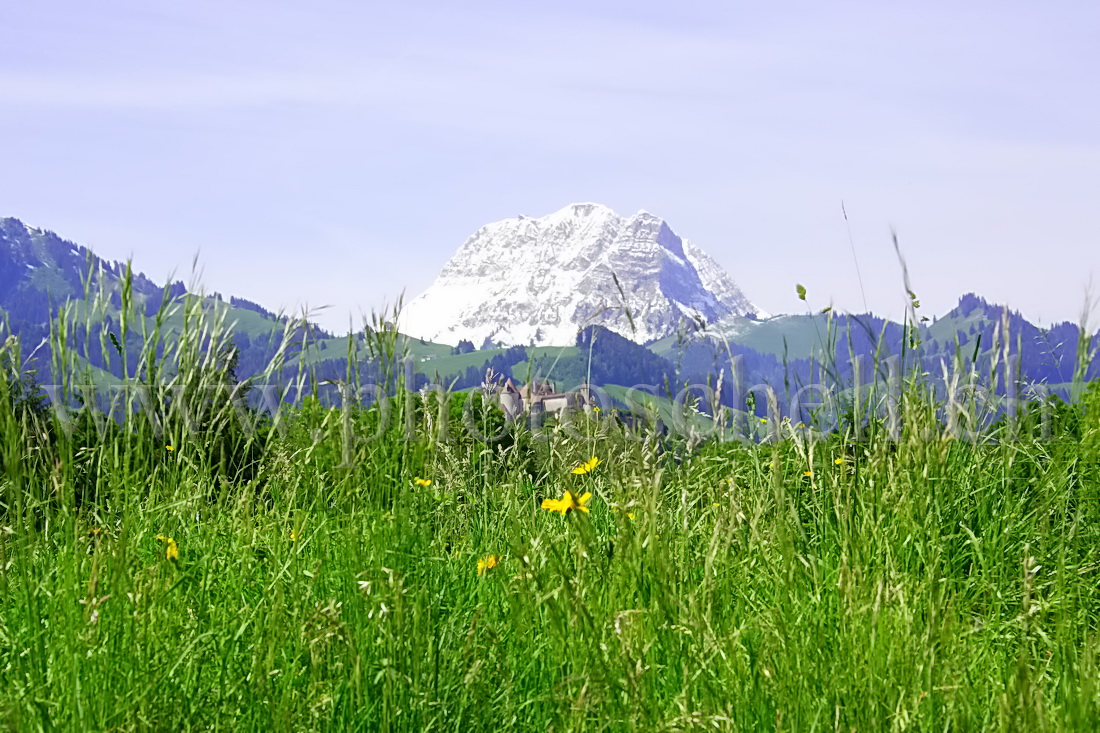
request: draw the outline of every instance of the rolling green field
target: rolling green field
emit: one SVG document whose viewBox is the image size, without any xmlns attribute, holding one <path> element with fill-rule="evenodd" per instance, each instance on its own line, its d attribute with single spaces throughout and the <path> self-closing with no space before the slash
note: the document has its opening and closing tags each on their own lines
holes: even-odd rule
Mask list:
<svg viewBox="0 0 1100 733">
<path fill-rule="evenodd" d="M 157 356 L 155 331 L 142 363 L 128 366 L 136 386 L 115 421 L 75 407 L 62 414 L 36 399 L 14 338 L 2 345 L 0 389 L 0 725 L 18 730 L 489 730 L 1093 730 L 1100 721 L 1097 657 L 1100 598 L 1100 390 L 1055 413 L 1044 435 L 1026 420 L 1003 422 L 977 440 L 964 440 L 937 416 L 914 374 L 900 400 L 898 433 L 875 421 L 819 436 L 782 421 L 770 427 L 774 440 L 719 441 L 693 431 L 664 435 L 622 425 L 613 415 L 581 412 L 537 430 L 512 426 L 476 392 L 448 402 L 404 391 L 397 374 L 385 406 L 328 408 L 310 399 L 267 420 L 231 401 L 235 385 L 212 357 L 227 336 L 200 311 L 184 309 L 164 356 Z M 82 362 L 54 337 L 56 370 Z M 278 377 L 277 362 L 258 381 Z"/>
</svg>

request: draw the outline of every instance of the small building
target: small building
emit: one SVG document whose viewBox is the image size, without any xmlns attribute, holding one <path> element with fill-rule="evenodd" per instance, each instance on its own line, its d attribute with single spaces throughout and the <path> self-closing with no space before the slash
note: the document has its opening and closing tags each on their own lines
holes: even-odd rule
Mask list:
<svg viewBox="0 0 1100 733">
<path fill-rule="evenodd" d="M 582 409 L 592 401 L 588 385 L 583 383 L 578 389 L 568 392 L 558 392 L 552 382 L 545 380 L 534 380 L 526 385 L 518 386 L 510 378 L 504 382 L 499 396 L 500 406 L 508 419 L 514 420 L 525 414 L 559 414 L 569 408 Z"/>
</svg>

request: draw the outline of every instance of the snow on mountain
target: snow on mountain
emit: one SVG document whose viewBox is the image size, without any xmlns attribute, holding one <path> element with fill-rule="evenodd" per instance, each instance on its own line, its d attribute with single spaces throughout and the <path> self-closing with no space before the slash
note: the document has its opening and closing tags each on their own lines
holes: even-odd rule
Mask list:
<svg viewBox="0 0 1100 733">
<path fill-rule="evenodd" d="M 601 204 L 573 204 L 543 218 L 519 217 L 490 224 L 477 231 L 461 246 L 429 288 L 406 306 L 400 330 L 417 337 L 453 345 L 464 338 L 479 346 L 486 340 L 507 345 L 572 345 L 580 328 L 597 323 L 641 343 L 673 334 L 683 322 L 704 318 L 708 323 L 731 314 L 761 314 L 719 265 L 699 248 L 676 235 L 663 220 L 644 211 L 624 218 Z"/>
</svg>

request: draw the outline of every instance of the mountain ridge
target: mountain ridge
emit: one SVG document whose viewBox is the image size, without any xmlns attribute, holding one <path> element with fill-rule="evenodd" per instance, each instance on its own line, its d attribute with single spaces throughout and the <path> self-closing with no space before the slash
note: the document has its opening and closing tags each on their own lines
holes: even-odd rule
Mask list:
<svg viewBox="0 0 1100 733">
<path fill-rule="evenodd" d="M 811 375 L 813 359 L 819 359 L 828 318 L 835 329 L 846 333 L 830 356 L 840 362 L 844 377 L 850 345 L 859 354 L 874 355 L 879 338 L 887 354 L 897 353 L 906 334 L 904 325 L 868 314 L 818 313 L 760 318 L 734 317 L 699 328 L 687 328 L 644 347 L 614 331 L 592 341 L 597 347 L 590 358 L 582 336 L 603 324 L 589 325 L 560 347 L 474 349 L 469 343 L 462 349 L 401 335 L 401 347 L 411 358 L 417 388 L 434 381 L 461 389 L 479 386 L 489 366 L 499 374 L 523 380 L 532 375 L 574 381 L 637 378 L 639 368 L 654 385 L 684 379 L 701 383 L 724 368 L 729 373 L 731 358 L 740 358 L 747 383 L 792 384 Z M 92 276 L 92 290 L 102 284 L 114 304 L 128 265 L 99 259 L 92 251 L 46 230 L 27 226 L 15 218 L 0 219 L 0 310 L 10 332 L 38 354 L 35 368 L 46 379 L 49 369 L 49 350 L 34 347 L 46 342 L 57 309 L 67 298 L 82 299 L 85 279 Z M 1061 384 L 1073 379 L 1080 328 L 1068 321 L 1043 328 L 1031 324 L 1020 313 L 967 293 L 950 312 L 918 327 L 926 371 L 939 371 L 960 352 L 970 361 L 991 364 L 999 327 L 1007 319 L 1010 349 L 1019 364 L 1019 377 L 1033 383 Z M 228 308 L 227 322 L 236 322 L 233 339 L 239 353 L 238 376 L 245 379 L 265 366 L 288 321 L 253 302 L 231 296 L 226 302 L 217 293 L 204 296 L 209 307 Z M 289 362 L 292 369 L 316 369 L 316 379 L 344 379 L 352 339 L 362 344 L 364 333 L 337 337 L 308 325 L 314 348 Z M 188 291 L 182 282 L 158 284 L 137 271 L 130 272 L 139 316 L 152 317 L 165 298 L 182 298 Z M 112 313 L 86 337 L 92 366 L 107 367 L 107 358 L 99 353 L 102 330 L 115 333 Z M 1088 378 L 1100 377 L 1100 360 L 1094 360 Z M 1100 347 L 1100 336 L 1090 343 Z M 641 222 L 653 227 L 653 218 Z M 123 343 L 127 350 L 139 345 Z"/>
<path fill-rule="evenodd" d="M 672 334 L 685 321 L 714 320 L 733 313 L 748 315 L 761 313 L 723 269 L 698 246 L 676 234 L 666 221 L 643 210 L 626 218 L 597 203 L 574 203 L 542 217 L 520 216 L 486 224 L 469 237 L 446 263 L 431 286 L 407 305 L 403 321 L 404 331 L 431 341 L 486 343 L 509 345 L 569 345 L 584 326 L 598 324 L 640 343 Z"/>
</svg>

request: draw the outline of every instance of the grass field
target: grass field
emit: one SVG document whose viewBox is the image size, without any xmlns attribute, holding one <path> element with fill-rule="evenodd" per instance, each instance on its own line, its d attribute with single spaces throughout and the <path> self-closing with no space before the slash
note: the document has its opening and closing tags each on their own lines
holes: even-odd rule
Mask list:
<svg viewBox="0 0 1100 733">
<path fill-rule="evenodd" d="M 127 395 L 122 419 L 96 422 L 91 411 L 73 409 L 63 416 L 37 405 L 21 379 L 19 343 L 9 339 L 0 355 L 0 455 L 3 461 L 0 559 L 0 725 L 19 730 L 487 730 L 1092 730 L 1100 721 L 1097 659 L 1100 612 L 1100 392 L 1063 414 L 1048 436 L 1010 427 L 973 442 L 956 439 L 913 383 L 901 399 L 898 435 L 874 425 L 815 437 L 782 422 L 778 440 L 760 443 L 645 434 L 624 428 L 609 416 L 588 413 L 533 433 L 517 428 L 500 442 L 481 439 L 448 415 L 460 411 L 395 387 L 387 407 L 327 409 L 312 401 L 281 412 L 274 424 L 232 407 L 229 383 L 211 358 L 225 334 L 187 309 L 162 361 L 127 366 L 153 398 Z M 471 422 L 483 432 L 500 430 L 503 421 L 473 395 Z M 577 508 L 559 512 L 542 506 L 569 491 Z M 54 343 L 58 365 L 68 361 L 60 330 Z M 594 456 L 600 463 L 586 474 L 571 469 Z"/>
</svg>

